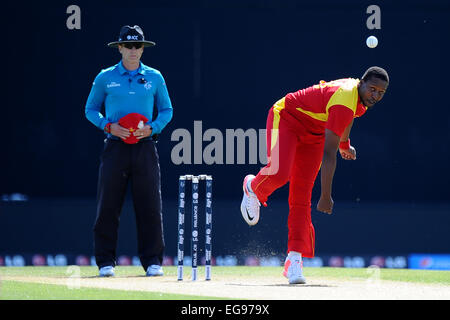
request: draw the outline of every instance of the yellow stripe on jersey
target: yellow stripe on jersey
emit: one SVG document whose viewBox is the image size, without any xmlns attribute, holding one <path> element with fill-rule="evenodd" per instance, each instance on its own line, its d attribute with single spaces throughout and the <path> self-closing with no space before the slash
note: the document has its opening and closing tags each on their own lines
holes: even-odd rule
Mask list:
<svg viewBox="0 0 450 320">
<path fill-rule="evenodd" d="M 332 96 L 327 104 L 326 109 L 327 114 L 330 107 L 336 105 L 342 105 L 350 109 L 355 114 L 357 106 L 358 96 L 358 86 L 359 80 L 355 79 L 350 79 L 344 82 L 339 88 Z"/>
<path fill-rule="evenodd" d="M 278 138 L 278 133 L 280 118 L 280 113 L 285 107 L 285 99 L 283 96 L 283 98 L 279 100 L 274 104 L 273 109 L 273 115 L 274 115 L 272 128 L 271 135 L 271 149 L 272 151 L 277 142 Z"/>
<path fill-rule="evenodd" d="M 303 108 L 298 107 L 297 110 L 309 116 L 314 119 L 325 122 L 328 120 L 328 114 L 326 113 L 316 113 L 302 109 Z"/>
<path fill-rule="evenodd" d="M 359 79 L 346 79 L 346 81 L 339 80 L 335 81 L 327 82 L 320 82 L 320 84 L 315 86 L 326 87 L 340 86 L 336 91 L 331 97 L 327 104 L 326 109 L 326 113 L 317 113 L 302 109 L 303 108 L 295 108 L 299 111 L 309 116 L 314 119 L 325 122 L 328 120 L 328 112 L 330 107 L 336 105 L 342 105 L 350 109 L 355 114 L 357 106 L 358 96 L 358 87 Z"/>
</svg>

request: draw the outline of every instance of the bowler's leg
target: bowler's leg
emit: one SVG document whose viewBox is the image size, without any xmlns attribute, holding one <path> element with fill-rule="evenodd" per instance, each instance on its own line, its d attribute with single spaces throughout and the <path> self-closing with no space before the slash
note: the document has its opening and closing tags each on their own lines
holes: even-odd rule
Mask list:
<svg viewBox="0 0 450 320">
<path fill-rule="evenodd" d="M 311 199 L 314 183 L 320 168 L 323 151 L 323 142 L 319 142 L 314 144 L 298 144 L 296 151 L 296 155 L 292 169 L 289 187 L 289 206 L 288 227 L 289 231 L 288 236 L 288 252 L 293 251 L 301 253 L 303 257 L 314 257 L 315 233 L 313 225 L 311 221 Z"/>
<path fill-rule="evenodd" d="M 295 156 L 295 152 L 298 139 L 293 127 L 284 118 L 280 118 L 279 114 L 271 108 L 268 115 L 266 128 L 268 164 L 263 168 L 259 172 L 251 182 L 251 186 L 252 190 L 256 195 L 260 202 L 265 203 L 270 195 L 276 190 L 287 183 L 291 174 L 291 170 Z"/>
</svg>

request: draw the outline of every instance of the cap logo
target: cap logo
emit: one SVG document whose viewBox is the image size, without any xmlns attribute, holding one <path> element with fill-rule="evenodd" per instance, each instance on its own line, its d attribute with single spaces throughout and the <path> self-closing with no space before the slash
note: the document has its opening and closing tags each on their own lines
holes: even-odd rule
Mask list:
<svg viewBox="0 0 450 320">
<path fill-rule="evenodd" d="M 142 42 L 144 47 L 150 46 L 154 46 L 155 44 L 154 42 L 150 41 L 145 41 L 144 35 L 142 29 L 138 26 L 136 25 L 133 27 L 126 25 L 121 28 L 119 36 L 119 40 L 114 42 L 108 43 L 109 48 L 110 47 L 117 47 L 122 42 Z"/>
</svg>

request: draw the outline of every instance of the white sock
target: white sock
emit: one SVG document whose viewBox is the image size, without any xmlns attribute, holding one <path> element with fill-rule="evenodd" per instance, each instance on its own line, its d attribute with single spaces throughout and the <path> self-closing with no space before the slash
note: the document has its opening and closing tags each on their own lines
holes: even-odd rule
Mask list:
<svg viewBox="0 0 450 320">
<path fill-rule="evenodd" d="M 288 258 L 294 257 L 301 260 L 302 258 L 302 257 L 301 253 L 294 251 L 290 251 L 288 254 Z"/>
</svg>

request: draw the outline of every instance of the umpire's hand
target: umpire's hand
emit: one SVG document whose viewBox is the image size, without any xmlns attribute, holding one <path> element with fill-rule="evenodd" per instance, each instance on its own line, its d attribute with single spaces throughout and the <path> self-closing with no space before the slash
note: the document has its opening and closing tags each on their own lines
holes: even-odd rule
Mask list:
<svg viewBox="0 0 450 320">
<path fill-rule="evenodd" d="M 111 124 L 111 134 L 118 137 L 122 139 L 125 139 L 129 137 L 131 133 L 130 132 L 127 128 L 122 127 L 118 122 Z"/>
<path fill-rule="evenodd" d="M 144 127 L 140 129 L 138 129 L 133 133 L 136 138 L 139 139 L 145 138 L 150 136 L 152 133 L 152 127 L 149 125 L 144 125 Z"/>
</svg>

